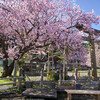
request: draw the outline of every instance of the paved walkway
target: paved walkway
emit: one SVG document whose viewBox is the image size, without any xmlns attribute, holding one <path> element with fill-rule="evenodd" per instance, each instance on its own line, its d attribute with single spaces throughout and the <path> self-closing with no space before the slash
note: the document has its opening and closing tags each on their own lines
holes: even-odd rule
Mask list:
<svg viewBox="0 0 100 100">
<path fill-rule="evenodd" d="M 46 98 L 57 98 L 57 93 L 55 89 L 45 89 L 37 88 L 39 89 L 35 88 L 37 89 L 33 88 L 28 88 L 30 89 L 26 89 L 22 94 L 25 96 L 35 97 Z"/>
</svg>

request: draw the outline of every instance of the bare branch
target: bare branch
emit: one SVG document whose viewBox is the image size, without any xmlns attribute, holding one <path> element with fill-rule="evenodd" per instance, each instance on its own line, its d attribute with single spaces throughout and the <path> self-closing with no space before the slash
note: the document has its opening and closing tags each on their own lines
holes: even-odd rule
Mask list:
<svg viewBox="0 0 100 100">
<path fill-rule="evenodd" d="M 34 28 L 35 26 L 36 25 L 32 23 L 31 20 L 27 19 L 33 26 Z"/>
<path fill-rule="evenodd" d="M 86 29 L 84 29 L 84 25 L 82 24 L 81 26 L 78 22 L 75 26 L 79 31 L 82 31 L 89 34 L 90 32 L 91 34 L 90 30 Z M 99 30 L 92 28 L 90 29 L 95 31 L 92 33 L 95 35 L 100 35 L 100 30 Z"/>
<path fill-rule="evenodd" d="M 29 29 L 27 33 L 28 34 L 31 32 L 34 27 L 33 27 Z"/>
</svg>

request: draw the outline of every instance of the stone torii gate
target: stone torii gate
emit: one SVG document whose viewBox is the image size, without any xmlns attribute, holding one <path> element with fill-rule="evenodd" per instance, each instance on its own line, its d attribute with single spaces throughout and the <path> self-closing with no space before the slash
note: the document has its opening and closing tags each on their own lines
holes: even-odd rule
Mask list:
<svg viewBox="0 0 100 100">
<path fill-rule="evenodd" d="M 91 60 L 92 74 L 92 80 L 96 81 L 97 79 L 97 70 L 96 59 L 95 50 L 94 39 L 93 35 L 98 36 L 100 36 L 100 30 L 95 29 L 91 28 L 92 29 L 94 30 L 91 35 L 91 31 L 86 29 L 84 29 L 84 26 L 77 23 L 75 26 L 79 31 L 84 31 L 82 32 L 88 33 L 88 37 L 83 37 L 83 38 L 85 41 L 89 41 L 90 51 Z"/>
</svg>

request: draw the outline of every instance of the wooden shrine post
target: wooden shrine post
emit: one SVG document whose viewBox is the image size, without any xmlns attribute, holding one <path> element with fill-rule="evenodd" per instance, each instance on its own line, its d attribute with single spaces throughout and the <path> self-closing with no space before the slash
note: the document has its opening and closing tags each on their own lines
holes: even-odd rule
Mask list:
<svg viewBox="0 0 100 100">
<path fill-rule="evenodd" d="M 76 68 L 75 70 L 75 83 L 77 83 L 78 79 L 78 72 Z"/>
<path fill-rule="evenodd" d="M 61 86 L 62 82 L 62 71 L 60 67 L 59 72 L 59 86 Z"/>
<path fill-rule="evenodd" d="M 88 71 L 88 78 L 90 82 L 91 79 L 90 72 L 90 68 Z"/>
<path fill-rule="evenodd" d="M 21 85 L 21 83 L 22 79 L 20 78 L 22 75 L 22 68 L 19 69 L 19 74 L 18 85 L 18 89 L 20 89 Z"/>
<path fill-rule="evenodd" d="M 41 74 L 41 80 L 40 87 L 43 88 L 43 76 L 44 74 L 43 69 L 42 67 Z"/>
<path fill-rule="evenodd" d="M 14 63 L 14 79 L 13 80 L 14 84 L 12 85 L 16 86 L 16 77 L 15 79 L 17 72 L 17 60 L 15 60 Z"/>
</svg>

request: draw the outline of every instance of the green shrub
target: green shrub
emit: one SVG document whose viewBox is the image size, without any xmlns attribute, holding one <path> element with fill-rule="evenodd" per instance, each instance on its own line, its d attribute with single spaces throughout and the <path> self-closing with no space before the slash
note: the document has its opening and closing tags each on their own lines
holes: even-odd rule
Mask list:
<svg viewBox="0 0 100 100">
<path fill-rule="evenodd" d="M 49 71 L 48 74 L 48 80 L 52 80 L 52 71 Z"/>
<path fill-rule="evenodd" d="M 47 72 L 47 69 L 45 69 L 44 72 Z"/>
<path fill-rule="evenodd" d="M 75 71 L 75 65 L 73 65 L 73 71 Z"/>
<path fill-rule="evenodd" d="M 53 72 L 53 81 L 55 81 L 59 80 L 59 73 L 57 72 Z M 51 80 L 52 80 L 52 71 L 49 71 L 48 75 L 48 79 Z"/>
<path fill-rule="evenodd" d="M 78 70 L 82 70 L 82 67 L 80 66 L 79 65 Z"/>
<path fill-rule="evenodd" d="M 68 74 L 66 77 L 65 75 L 65 80 L 68 80 L 69 78 Z"/>
<path fill-rule="evenodd" d="M 55 71 L 53 73 L 53 81 L 58 81 L 59 79 L 59 72 Z M 52 80 L 52 71 L 49 71 L 48 76 L 48 80 Z M 65 75 L 65 80 L 68 80 L 69 78 L 68 74 L 66 77 Z"/>
<path fill-rule="evenodd" d="M 62 85 L 67 86 L 72 86 L 74 84 L 72 83 L 66 82 L 62 82 Z"/>
<path fill-rule="evenodd" d="M 58 81 L 59 79 L 59 72 L 54 72 L 54 76 L 52 77 L 54 77 L 54 81 Z"/>
</svg>

